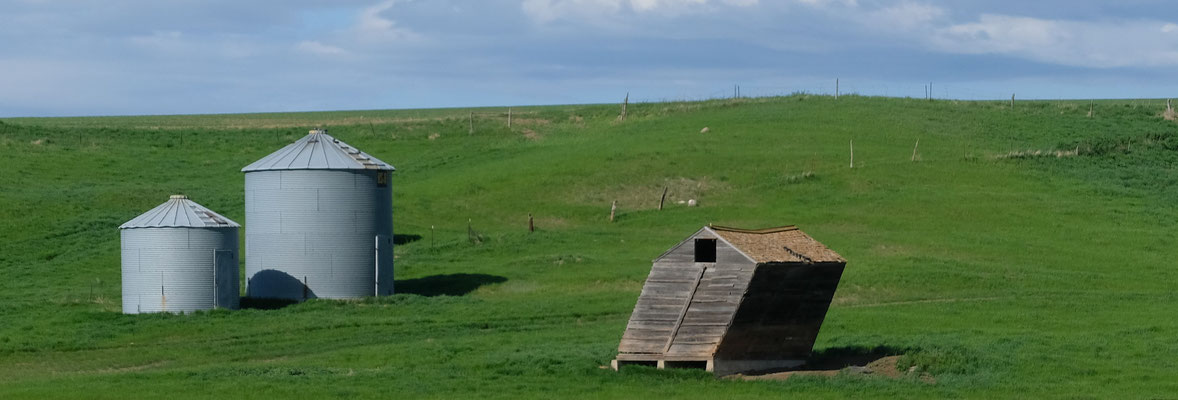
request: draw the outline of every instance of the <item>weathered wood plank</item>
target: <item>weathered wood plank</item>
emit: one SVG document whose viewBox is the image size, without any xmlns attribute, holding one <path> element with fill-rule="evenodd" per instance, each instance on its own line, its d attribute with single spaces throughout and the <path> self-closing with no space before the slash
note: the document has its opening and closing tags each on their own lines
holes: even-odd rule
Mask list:
<svg viewBox="0 0 1178 400">
<path fill-rule="evenodd" d="M 645 291 L 649 290 L 662 291 L 688 292 L 692 289 L 692 285 L 695 284 L 695 280 L 691 280 L 693 281 L 681 282 L 646 281 L 643 290 Z"/>
<path fill-rule="evenodd" d="M 693 301 L 689 310 L 698 311 L 722 312 L 730 315 L 735 313 L 738 305 L 734 302 L 695 302 Z"/>
<path fill-rule="evenodd" d="M 676 336 L 675 341 L 673 345 L 684 345 L 703 344 L 714 345 L 718 344 L 722 336 L 721 334 L 707 335 L 685 335 L 682 333 Z"/>
<path fill-rule="evenodd" d="M 675 311 L 682 307 L 678 304 L 655 304 L 651 302 L 639 303 L 635 308 L 635 312 L 648 311 L 656 312 L 660 312 Z"/>
<path fill-rule="evenodd" d="M 693 301 L 698 302 L 725 302 L 738 301 L 741 297 L 739 293 L 734 293 L 730 294 L 726 292 L 720 292 L 716 293 L 698 293 L 693 297 Z"/>
<path fill-rule="evenodd" d="M 685 299 L 690 296 L 690 291 L 686 290 L 657 289 L 655 288 L 646 288 L 642 291 L 641 296 L 671 297 Z"/>
<path fill-rule="evenodd" d="M 655 321 L 676 320 L 680 313 L 676 310 L 672 311 L 660 311 L 650 310 L 646 311 L 636 312 L 632 314 L 632 320 L 639 321 Z"/>
<path fill-rule="evenodd" d="M 734 313 L 729 311 L 706 311 L 691 309 L 690 308 L 683 318 L 692 322 L 705 321 L 709 322 L 718 321 L 726 322 L 732 319 Z"/>
<path fill-rule="evenodd" d="M 644 282 L 649 283 L 674 284 L 687 284 L 692 282 L 691 280 L 683 279 L 675 279 L 660 278 L 656 279 L 648 279 Z"/>
<path fill-rule="evenodd" d="M 669 357 L 678 357 L 693 356 L 706 357 L 711 356 L 716 346 L 711 344 L 674 344 L 664 353 Z"/>
<path fill-rule="evenodd" d="M 694 241 L 695 235 L 670 250 L 665 254 L 659 257 L 656 261 L 664 261 L 672 259 L 677 260 L 681 260 L 685 259 L 691 262 L 694 258 Z"/>
<path fill-rule="evenodd" d="M 743 293 L 725 288 L 702 288 L 698 290 L 693 298 L 705 301 L 719 300 L 728 301 L 739 301 L 741 298 Z"/>
<path fill-rule="evenodd" d="M 705 311 L 689 311 L 684 317 L 685 321 L 693 323 L 702 322 L 712 323 L 713 322 L 727 322 L 732 319 L 733 313 L 729 312 Z"/>
<path fill-rule="evenodd" d="M 630 353 L 620 352 L 617 357 L 617 361 L 656 361 L 662 359 L 663 357 L 661 353 L 656 354 L 652 353 Z"/>
<path fill-rule="evenodd" d="M 648 276 L 647 280 L 693 280 L 695 271 L 690 268 L 675 269 L 663 268 L 654 271 L 650 274 Z"/>
<path fill-rule="evenodd" d="M 647 320 L 632 319 L 628 324 L 628 329 L 652 329 L 673 328 L 674 326 L 673 321 Z"/>
<path fill-rule="evenodd" d="M 688 295 L 688 299 L 684 303 L 681 310 L 679 312 L 678 320 L 675 324 L 675 328 L 671 332 L 670 337 L 666 343 L 663 350 L 666 351 L 672 344 L 679 328 L 679 327 L 688 311 L 690 306 L 690 298 L 694 293 Z M 706 266 L 698 269 L 694 284 L 690 286 L 693 293 L 700 282 L 699 281 L 707 271 Z"/>
<path fill-rule="evenodd" d="M 717 264 L 755 264 L 738 251 L 728 246 L 718 244 L 717 249 L 716 260 Z"/>
<path fill-rule="evenodd" d="M 628 353 L 663 353 L 664 344 L 662 340 L 628 340 L 622 342 L 619 347 L 619 352 Z"/>
<path fill-rule="evenodd" d="M 653 295 L 651 296 L 642 296 L 639 301 L 653 300 L 666 301 L 684 301 L 685 297 L 667 296 L 663 296 Z"/>
<path fill-rule="evenodd" d="M 726 330 L 726 325 L 696 325 L 682 324 L 679 329 L 680 335 L 723 335 Z"/>
<path fill-rule="evenodd" d="M 684 298 L 680 297 L 665 297 L 647 296 L 645 297 L 640 297 L 636 304 L 636 308 L 641 307 L 664 306 L 676 306 L 681 305 Z"/>
<path fill-rule="evenodd" d="M 693 268 L 695 264 L 693 260 L 689 260 L 685 261 L 659 261 L 653 264 L 652 265 L 652 270 L 660 270 L 672 271 Z"/>
<path fill-rule="evenodd" d="M 627 329 L 623 336 L 623 340 L 659 340 L 664 341 L 668 339 L 671 330 L 669 325 L 666 329 Z"/>
<path fill-rule="evenodd" d="M 719 316 L 711 317 L 713 316 L 706 317 L 692 316 L 684 319 L 684 321 L 693 324 L 709 324 L 720 325 L 727 324 L 730 320 L 725 316 Z"/>
</svg>

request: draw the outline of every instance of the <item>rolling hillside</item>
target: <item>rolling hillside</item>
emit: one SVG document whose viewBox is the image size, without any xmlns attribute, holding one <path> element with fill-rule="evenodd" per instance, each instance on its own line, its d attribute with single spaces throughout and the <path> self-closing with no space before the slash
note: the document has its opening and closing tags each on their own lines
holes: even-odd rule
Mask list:
<svg viewBox="0 0 1178 400">
<path fill-rule="evenodd" d="M 1178 123 L 1164 119 L 1165 100 L 1001 103 L 794 95 L 788 97 L 631 105 L 626 121 L 617 121 L 617 105 L 514 107 L 509 129 L 505 108 L 183 116 L 1 119 L 0 138 L 0 398 L 239 397 L 243 398 L 424 397 L 648 397 L 703 398 L 804 396 L 808 398 L 1166 397 L 1178 391 L 1178 276 L 1173 267 L 1178 251 Z M 243 167 L 318 126 L 398 168 L 394 176 L 397 296 L 178 315 L 121 315 L 118 226 L 177 192 L 244 223 Z M 718 380 L 703 372 L 634 368 L 618 373 L 602 368 L 609 364 L 653 258 L 707 223 L 752 228 L 796 224 L 850 261 L 816 345 L 817 356 L 889 354 L 916 372 L 898 379 L 850 374 L 769 382 Z M 656 210 L 664 186 L 670 191 L 666 209 Z M 620 206 L 615 223 L 608 222 L 610 203 Z M 528 214 L 534 214 L 537 232 L 527 232 Z"/>
</svg>

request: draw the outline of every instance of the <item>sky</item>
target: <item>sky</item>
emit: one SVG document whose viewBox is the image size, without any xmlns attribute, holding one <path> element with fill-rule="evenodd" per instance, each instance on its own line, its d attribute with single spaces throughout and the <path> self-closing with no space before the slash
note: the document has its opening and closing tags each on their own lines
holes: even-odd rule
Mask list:
<svg viewBox="0 0 1178 400">
<path fill-rule="evenodd" d="M 619 102 L 628 93 L 632 101 L 693 100 L 731 96 L 737 84 L 745 97 L 798 93 L 833 94 L 837 85 L 842 94 L 925 97 L 929 83 L 935 98 L 972 99 L 1158 98 L 1178 97 L 1178 8 L 1169 0 L 1084 1 L 1078 0 L 373 0 L 312 1 L 308 0 L 0 0 L 0 117 L 41 116 L 180 114 L 533 105 Z"/>
</svg>

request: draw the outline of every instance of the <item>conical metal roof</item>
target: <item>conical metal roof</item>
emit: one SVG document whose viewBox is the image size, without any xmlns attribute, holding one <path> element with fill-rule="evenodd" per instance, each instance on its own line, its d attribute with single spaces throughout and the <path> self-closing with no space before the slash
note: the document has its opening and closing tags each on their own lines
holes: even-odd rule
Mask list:
<svg viewBox="0 0 1178 400">
<path fill-rule="evenodd" d="M 355 170 L 395 170 L 394 167 L 331 136 L 324 130 L 311 130 L 308 135 L 293 143 L 243 168 L 241 172 L 246 172 L 270 170 L 335 169 Z"/>
<path fill-rule="evenodd" d="M 178 227 L 207 228 L 240 227 L 239 224 L 192 201 L 183 195 L 172 195 L 168 201 L 137 217 L 121 225 L 118 229 L 149 228 Z"/>
</svg>

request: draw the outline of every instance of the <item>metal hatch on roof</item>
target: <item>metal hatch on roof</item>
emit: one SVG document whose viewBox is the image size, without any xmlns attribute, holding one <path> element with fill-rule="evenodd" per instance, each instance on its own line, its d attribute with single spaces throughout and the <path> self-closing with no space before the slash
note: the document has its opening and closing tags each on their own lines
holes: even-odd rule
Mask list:
<svg viewBox="0 0 1178 400">
<path fill-rule="evenodd" d="M 121 225 L 118 229 L 151 228 L 180 227 L 207 228 L 240 227 L 237 223 L 208 209 L 201 205 L 188 199 L 186 195 L 172 195 L 168 201 Z"/>
<path fill-rule="evenodd" d="M 353 169 L 360 170 L 366 169 L 389 170 L 395 170 L 394 167 L 331 136 L 324 130 L 311 130 L 308 135 L 289 145 L 245 167 L 240 171 L 245 172 L 272 170 L 302 170 L 306 169 L 331 170 L 338 169 L 349 170 Z"/>
</svg>

